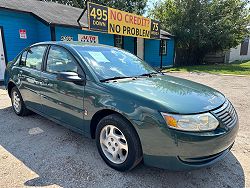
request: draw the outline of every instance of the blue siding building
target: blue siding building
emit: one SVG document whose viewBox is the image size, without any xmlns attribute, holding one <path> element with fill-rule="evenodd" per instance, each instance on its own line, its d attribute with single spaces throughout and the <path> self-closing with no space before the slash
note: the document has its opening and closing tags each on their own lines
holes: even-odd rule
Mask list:
<svg viewBox="0 0 250 188">
<path fill-rule="evenodd" d="M 150 65 L 155 67 L 159 67 L 161 63 L 161 59 L 162 57 L 162 66 L 165 67 L 173 66 L 174 60 L 174 38 L 172 37 L 173 38 L 163 39 L 167 41 L 166 49 L 166 53 L 164 53 L 161 58 L 160 52 L 160 40 L 155 40 L 145 39 L 145 51 L 144 60 L 150 64 Z"/>
<path fill-rule="evenodd" d="M 6 1 L 0 1 L 0 52 L 1 58 L 0 65 L 0 81 L 1 79 L 1 69 L 4 69 L 6 63 L 12 60 L 21 50 L 30 45 L 38 42 L 55 40 L 59 41 L 62 40 L 70 40 L 79 41 L 79 35 L 84 36 L 93 36 L 97 38 L 98 43 L 112 46 L 116 46 L 127 50 L 143 59 L 154 67 L 167 66 L 172 66 L 174 62 L 174 38 L 171 34 L 161 30 L 161 40 L 145 39 L 108 34 L 86 30 L 84 30 L 78 25 L 77 20 L 83 10 L 81 9 L 55 3 L 51 2 L 44 2 L 36 0 L 10 0 Z M 83 19 L 87 28 L 87 14 Z"/>
<path fill-rule="evenodd" d="M 5 54 L 6 58 L 7 61 L 11 61 L 22 49 L 34 43 L 44 41 L 49 41 L 51 40 L 51 36 L 50 27 L 47 25 L 43 23 L 30 14 L 29 13 L 13 12 L 14 11 L 0 9 L 0 25 L 2 28 L 4 35 L 5 46 L 7 54 Z M 25 39 L 21 39 L 20 36 L 19 31 L 20 29 L 24 29 L 26 30 L 27 38 Z"/>
</svg>

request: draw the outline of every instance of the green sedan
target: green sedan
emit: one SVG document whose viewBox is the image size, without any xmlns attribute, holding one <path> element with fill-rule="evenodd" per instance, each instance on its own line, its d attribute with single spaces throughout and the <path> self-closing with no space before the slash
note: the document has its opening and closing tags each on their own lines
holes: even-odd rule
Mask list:
<svg viewBox="0 0 250 188">
<path fill-rule="evenodd" d="M 219 92 L 206 86 L 190 81 L 170 76 L 157 71 L 140 59 L 127 51 L 104 45 L 94 45 L 74 42 L 70 43 L 58 42 L 46 42 L 33 45 L 23 50 L 7 67 L 5 73 L 5 85 L 11 99 L 14 112 L 21 117 L 34 112 L 70 129 L 96 140 L 96 144 L 99 152 L 104 161 L 111 167 L 120 171 L 127 171 L 132 169 L 142 162 L 147 165 L 174 170 L 182 170 L 198 168 L 210 165 L 220 160 L 230 151 L 238 131 L 238 116 L 231 102 Z"/>
</svg>

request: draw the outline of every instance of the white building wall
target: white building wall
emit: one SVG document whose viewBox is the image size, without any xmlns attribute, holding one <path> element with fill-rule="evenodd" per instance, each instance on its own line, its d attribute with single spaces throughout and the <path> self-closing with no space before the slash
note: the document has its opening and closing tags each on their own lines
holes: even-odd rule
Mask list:
<svg viewBox="0 0 250 188">
<path fill-rule="evenodd" d="M 239 45 L 235 48 L 231 48 L 230 50 L 229 59 L 229 63 L 230 63 L 237 60 L 239 61 L 250 60 L 250 43 L 249 41 L 248 47 L 248 51 L 247 55 L 240 55 L 241 44 Z"/>
</svg>

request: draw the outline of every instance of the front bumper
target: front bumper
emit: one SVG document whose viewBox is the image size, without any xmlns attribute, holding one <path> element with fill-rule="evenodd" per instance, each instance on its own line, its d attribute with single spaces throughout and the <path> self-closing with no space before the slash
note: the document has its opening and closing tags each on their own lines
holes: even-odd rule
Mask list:
<svg viewBox="0 0 250 188">
<path fill-rule="evenodd" d="M 137 131 L 141 140 L 142 147 L 144 155 L 144 162 L 146 165 L 172 170 L 189 170 L 204 167 L 212 164 L 224 158 L 231 148 L 235 140 L 238 130 L 239 126 L 238 119 L 231 127 L 226 129 L 222 127 L 215 130 L 214 131 L 199 133 L 186 132 L 170 129 L 165 126 L 160 128 L 159 129 L 160 125 L 154 126 L 150 123 L 137 122 Z"/>
<path fill-rule="evenodd" d="M 147 165 L 164 169 L 172 170 L 176 171 L 191 170 L 209 166 L 223 159 L 229 152 L 233 145 L 233 143 L 230 147 L 223 151 L 217 154 L 212 155 L 194 158 L 184 158 L 179 156 L 175 157 L 167 156 L 144 155 L 144 161 L 145 165 Z"/>
</svg>

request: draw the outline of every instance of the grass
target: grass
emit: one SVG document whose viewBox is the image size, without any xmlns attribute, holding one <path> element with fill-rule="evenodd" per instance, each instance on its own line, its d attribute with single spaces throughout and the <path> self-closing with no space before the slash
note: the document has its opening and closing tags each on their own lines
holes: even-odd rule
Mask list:
<svg viewBox="0 0 250 188">
<path fill-rule="evenodd" d="M 250 61 L 242 61 L 244 62 L 234 61 L 236 62 L 226 64 L 222 64 L 204 65 L 190 66 L 176 67 L 168 68 L 163 70 L 164 72 L 171 71 L 190 72 L 203 72 L 215 74 L 224 74 L 243 75 L 250 75 Z"/>
</svg>

